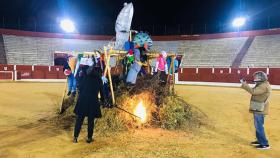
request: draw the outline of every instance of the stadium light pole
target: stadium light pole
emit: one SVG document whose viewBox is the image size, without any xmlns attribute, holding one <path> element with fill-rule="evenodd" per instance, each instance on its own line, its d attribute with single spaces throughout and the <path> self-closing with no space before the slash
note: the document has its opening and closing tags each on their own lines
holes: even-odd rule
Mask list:
<svg viewBox="0 0 280 158">
<path fill-rule="evenodd" d="M 235 18 L 232 23 L 233 27 L 236 27 L 238 30 L 239 33 L 240 27 L 244 26 L 246 22 L 246 18 L 244 17 L 237 17 L 239 18 Z"/>
<path fill-rule="evenodd" d="M 74 33 L 76 30 L 75 25 L 73 21 L 69 19 L 64 19 L 60 21 L 60 27 L 63 28 L 61 29 L 67 33 Z"/>
</svg>

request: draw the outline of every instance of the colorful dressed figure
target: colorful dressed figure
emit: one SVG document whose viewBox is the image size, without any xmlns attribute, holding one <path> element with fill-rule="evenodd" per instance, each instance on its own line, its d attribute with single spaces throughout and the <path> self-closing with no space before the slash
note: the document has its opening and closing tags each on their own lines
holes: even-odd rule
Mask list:
<svg viewBox="0 0 280 158">
<path fill-rule="evenodd" d="M 137 79 L 137 76 L 140 70 L 141 70 L 141 65 L 142 67 L 140 59 L 140 53 L 139 49 L 134 49 L 134 56 L 135 60 L 130 69 L 127 76 L 126 82 L 129 84 L 135 84 Z"/>
<path fill-rule="evenodd" d="M 160 77 L 160 81 L 162 82 L 166 82 L 167 78 L 167 76 L 166 76 L 168 73 L 168 68 L 166 60 L 167 54 L 165 51 L 161 51 L 161 53 L 157 59 L 156 65 L 155 72 L 159 73 Z"/>
<path fill-rule="evenodd" d="M 136 34 L 133 40 L 135 47 L 136 48 L 146 48 L 144 49 L 149 51 L 151 48 L 153 44 L 153 42 L 151 38 L 148 33 L 140 32 Z"/>
<path fill-rule="evenodd" d="M 75 70 L 77 59 L 75 57 L 71 56 L 69 56 L 68 60 L 69 61 L 64 64 L 64 73 L 67 77 L 68 88 L 68 92 L 67 95 L 70 96 L 72 94 L 74 97 L 76 94 L 76 80 L 74 76 Z"/>
<path fill-rule="evenodd" d="M 179 65 L 177 58 L 175 58 L 174 61 L 174 73 L 177 73 Z M 169 57 L 167 57 L 166 61 L 168 66 L 168 70 L 169 72 L 170 68 L 172 62 L 172 58 L 170 55 Z M 172 72 L 172 67 L 171 70 L 169 73 L 171 76 Z"/>
<path fill-rule="evenodd" d="M 138 49 L 139 49 L 140 53 L 141 68 L 140 69 L 141 75 L 146 75 L 146 71 L 145 66 L 147 66 L 147 58 L 146 51 L 149 51 L 151 48 L 153 44 L 153 42 L 151 38 L 148 33 L 144 32 L 138 32 L 140 33 L 136 33 L 133 39 L 134 47 Z"/>
</svg>

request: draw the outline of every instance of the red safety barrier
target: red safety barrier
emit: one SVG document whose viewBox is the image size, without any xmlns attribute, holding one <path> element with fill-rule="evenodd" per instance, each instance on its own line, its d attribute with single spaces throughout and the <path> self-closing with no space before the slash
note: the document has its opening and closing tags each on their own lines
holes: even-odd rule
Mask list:
<svg viewBox="0 0 280 158">
<path fill-rule="evenodd" d="M 32 79 L 45 79 L 45 72 L 43 71 L 32 71 Z"/>
<path fill-rule="evenodd" d="M 64 72 L 60 71 L 56 73 L 58 73 L 58 79 L 66 79 L 66 74 L 65 76 Z"/>
<path fill-rule="evenodd" d="M 0 70 L 0 80 L 13 80 L 13 72 L 6 71 L 2 72 Z"/>
<path fill-rule="evenodd" d="M 42 71 L 49 71 L 49 66 L 40 66 L 36 65 L 35 67 L 34 65 L 34 71 L 39 71 L 37 70 Z"/>
<path fill-rule="evenodd" d="M 209 82 L 213 81 L 214 77 L 212 73 L 212 68 L 199 68 L 198 71 L 199 81 L 204 82 Z"/>
<path fill-rule="evenodd" d="M 26 71 L 32 71 L 32 66 L 30 65 L 16 65 L 16 70 L 19 71 L 25 70 Z"/>
<path fill-rule="evenodd" d="M 269 71 L 269 79 L 270 83 L 276 85 L 280 85 L 280 68 L 270 68 Z"/>
<path fill-rule="evenodd" d="M 228 69 L 230 68 L 180 68 L 178 71 L 178 80 L 181 81 L 207 82 L 216 82 L 235 83 L 239 83 L 239 80 L 242 78 L 249 81 L 253 80 L 253 74 L 257 71 L 262 71 L 268 74 L 269 78 L 269 82 L 274 85 L 280 85 L 280 68 L 234 68 Z M 17 65 L 16 67 L 17 75 L 17 79 L 67 79 L 63 72 L 63 66 L 50 66 L 50 70 L 48 66 L 34 66 L 34 71 L 32 71 L 32 65 Z M 1 64 L 0 67 L 0 71 L 14 71 L 14 65 L 5 65 Z M 2 73 L 0 76 L 0 79 L 11 79 L 12 72 L 7 74 Z M 122 73 L 121 69 L 117 68 L 112 68 L 111 71 L 112 74 L 118 74 Z"/>
<path fill-rule="evenodd" d="M 214 71 L 215 74 L 225 74 L 229 73 L 229 68 L 215 68 Z"/>
<path fill-rule="evenodd" d="M 32 71 L 24 70 L 20 71 L 17 71 L 17 79 L 32 79 Z"/>
<path fill-rule="evenodd" d="M 14 69 L 14 65 L 6 65 L 0 64 L 0 71 L 13 71 Z"/>
<path fill-rule="evenodd" d="M 58 72 L 50 71 L 51 72 L 46 71 L 45 74 L 45 78 L 48 79 L 58 79 L 59 77 L 58 76 Z"/>
<path fill-rule="evenodd" d="M 63 71 L 63 66 L 51 66 L 51 71 Z"/>
<path fill-rule="evenodd" d="M 250 69 L 244 68 L 231 68 L 233 69 L 225 68 L 214 68 L 214 74 L 212 68 L 198 68 L 197 74 L 196 72 L 196 68 L 180 68 L 178 74 L 178 80 L 181 81 L 185 81 L 206 82 L 216 82 L 235 83 L 239 83 L 241 78 L 245 78 L 243 79 L 247 80 L 250 84 L 253 79 L 253 74 L 258 71 L 262 71 L 266 73 L 268 73 L 269 78 L 269 82 L 274 85 L 280 85 L 280 68 L 269 68 L 269 73 L 267 72 L 267 68 L 248 68 Z"/>
</svg>

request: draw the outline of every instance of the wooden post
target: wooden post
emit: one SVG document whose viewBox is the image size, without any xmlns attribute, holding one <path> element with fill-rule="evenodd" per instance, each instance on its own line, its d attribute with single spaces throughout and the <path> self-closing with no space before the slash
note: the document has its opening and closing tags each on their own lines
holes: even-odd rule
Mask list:
<svg viewBox="0 0 280 158">
<path fill-rule="evenodd" d="M 172 57 L 172 81 L 173 79 L 172 86 L 172 92 L 174 95 L 175 87 L 174 89 L 175 83 L 175 70 L 174 65 L 175 57 Z"/>
<path fill-rule="evenodd" d="M 104 56 L 105 64 L 105 68 L 103 76 L 105 76 L 106 78 L 108 68 L 109 66 L 107 63 L 107 48 L 108 47 L 104 46 Z"/>
<path fill-rule="evenodd" d="M 112 103 L 115 104 L 115 99 L 114 92 L 113 88 L 111 75 L 110 64 L 110 53 L 112 49 L 111 47 L 108 55 L 107 52 L 107 51 L 106 49 L 104 53 L 105 53 L 106 60 L 105 58 L 106 63 L 106 67 L 105 69 L 104 76 L 106 76 L 106 71 L 108 74 L 109 81 L 110 83 L 110 87 L 112 98 Z"/>
<path fill-rule="evenodd" d="M 61 104 L 60 109 L 60 113 L 59 111 L 60 114 L 63 113 L 64 109 L 63 110 L 63 105 L 64 101 L 67 88 L 68 79 L 67 77 L 66 83 L 64 85 L 64 90 L 63 90 L 61 103 L 60 106 Z"/>
<path fill-rule="evenodd" d="M 131 43 L 132 39 L 132 31 L 129 31 L 129 37 L 130 35 L 129 40 Z"/>
</svg>

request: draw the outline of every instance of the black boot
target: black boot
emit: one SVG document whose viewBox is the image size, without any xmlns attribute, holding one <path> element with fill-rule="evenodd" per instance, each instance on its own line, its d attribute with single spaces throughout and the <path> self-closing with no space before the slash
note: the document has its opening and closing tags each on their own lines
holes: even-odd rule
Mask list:
<svg viewBox="0 0 280 158">
<path fill-rule="evenodd" d="M 93 142 L 93 139 L 91 138 L 87 138 L 86 142 L 89 143 Z"/>
<path fill-rule="evenodd" d="M 71 91 L 68 91 L 67 96 L 70 96 L 71 95 Z"/>
<path fill-rule="evenodd" d="M 73 143 L 78 143 L 77 138 L 78 137 L 74 137 L 73 139 Z"/>
<path fill-rule="evenodd" d="M 74 91 L 73 93 L 72 91 L 72 96 L 75 97 L 76 95 L 76 91 Z"/>
</svg>

